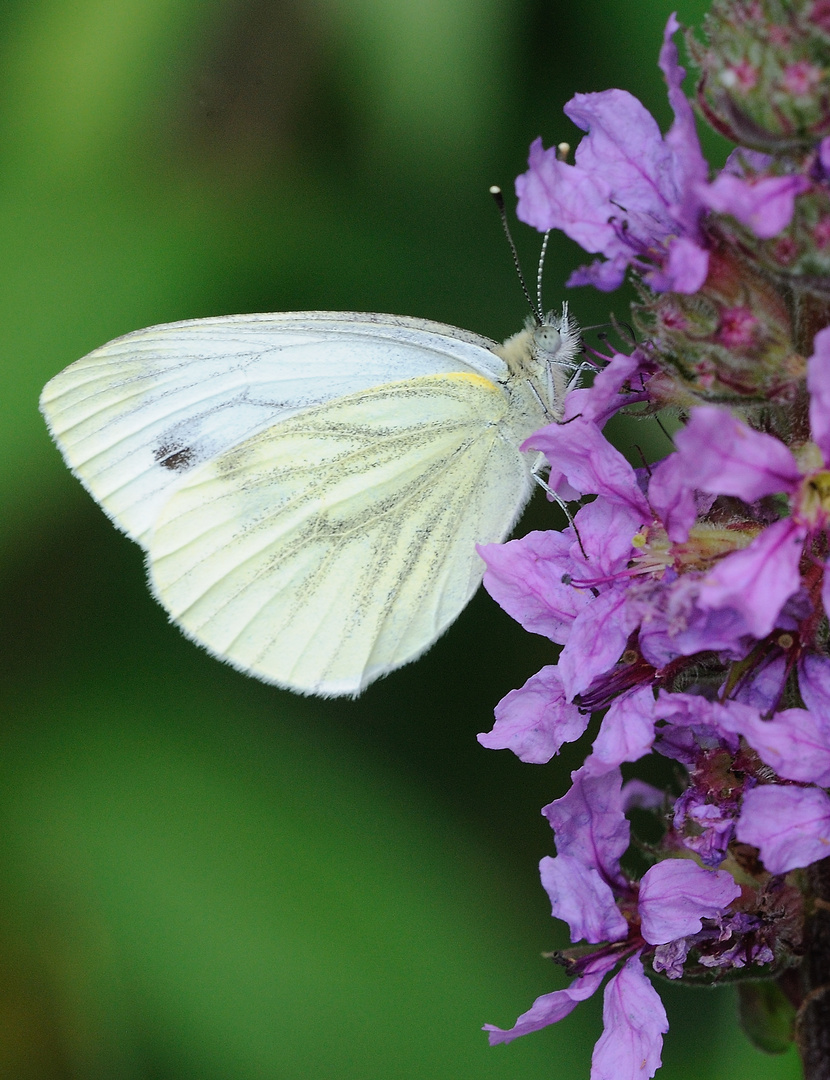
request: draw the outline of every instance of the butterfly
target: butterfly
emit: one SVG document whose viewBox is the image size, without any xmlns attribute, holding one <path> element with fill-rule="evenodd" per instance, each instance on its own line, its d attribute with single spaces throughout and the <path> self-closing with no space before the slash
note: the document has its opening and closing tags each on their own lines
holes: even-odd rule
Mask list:
<svg viewBox="0 0 830 1080">
<path fill-rule="evenodd" d="M 66 463 L 118 527 L 145 549 L 151 591 L 183 633 L 250 676 L 297 692 L 325 696 L 356 695 L 371 682 L 421 655 L 457 617 L 478 587 L 485 569 L 475 544 L 501 541 L 509 534 L 533 491 L 535 456 L 519 449 L 531 432 L 561 417 L 563 397 L 578 368 L 580 334 L 564 306 L 561 315 L 534 320 L 503 344 L 438 322 L 392 315 L 315 311 L 218 317 L 159 325 L 125 335 L 99 348 L 55 376 L 42 391 L 41 410 Z"/>
</svg>

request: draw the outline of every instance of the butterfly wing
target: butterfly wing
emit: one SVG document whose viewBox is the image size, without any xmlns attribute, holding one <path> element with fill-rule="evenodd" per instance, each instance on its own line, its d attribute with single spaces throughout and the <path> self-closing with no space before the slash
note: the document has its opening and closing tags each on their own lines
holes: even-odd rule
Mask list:
<svg viewBox="0 0 830 1080">
<path fill-rule="evenodd" d="M 473 545 L 503 539 L 527 501 L 531 486 L 527 461 L 507 432 L 507 398 L 502 388 L 478 374 L 449 374 L 418 377 L 343 397 L 278 422 L 194 469 L 163 505 L 148 545 L 151 580 L 155 594 L 181 628 L 219 657 L 264 680 L 302 692 L 329 695 L 356 694 L 372 680 L 420 655 L 458 615 L 478 586 L 484 567 Z"/>
<path fill-rule="evenodd" d="M 223 317 L 168 324 L 134 332 L 103 346 L 64 370 L 45 386 L 40 407 L 68 465 L 121 529 L 144 546 L 159 512 L 171 493 L 188 473 L 291 414 L 381 383 L 447 371 L 474 371 L 499 381 L 507 370 L 488 339 L 442 324 L 395 316 L 354 313 L 301 312 Z"/>
</svg>

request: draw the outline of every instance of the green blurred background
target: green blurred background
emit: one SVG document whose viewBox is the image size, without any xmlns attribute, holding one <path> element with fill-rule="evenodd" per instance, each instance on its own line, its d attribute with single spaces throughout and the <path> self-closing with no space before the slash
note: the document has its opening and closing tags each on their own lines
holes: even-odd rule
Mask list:
<svg viewBox="0 0 830 1080">
<path fill-rule="evenodd" d="M 578 6 L 530 0 L 4 0 L 0 13 L 0 244 L 6 268 L 0 293 L 0 548 L 2 552 L 2 745 L 0 749 L 0 1077 L 12 1080 L 254 1080 L 410 1080 L 526 1080 L 587 1077 L 591 1046 L 601 1030 L 598 1000 L 553 1029 L 492 1050 L 479 1029 L 485 1020 L 506 1026 L 539 995 L 564 984 L 542 952 L 565 943 L 537 879 L 537 860 L 553 848 L 539 807 L 564 792 L 576 753 L 542 769 L 478 747 L 474 734 L 491 726 L 494 703 L 552 658 L 547 643 L 521 632 L 483 593 L 425 659 L 375 685 L 357 702 L 303 700 L 254 682 L 209 658 L 171 628 L 145 588 L 140 549 L 116 532 L 63 466 L 36 411 L 40 386 L 65 365 L 114 336 L 151 323 L 243 311 L 321 308 L 390 311 L 444 320 L 500 339 L 519 328 L 526 311 L 486 187 L 498 181 L 509 194 L 532 137 L 574 138 L 560 108 L 573 92 L 622 86 L 640 95 L 665 127 L 670 118 L 655 60 L 671 0 L 585 0 Z M 669 989 L 664 1077 L 795 1077 L 795 1058 L 764 1059 L 735 1028 L 733 994 Z M 626 297 L 576 292 L 570 302 L 583 325 L 626 313 Z M 548 304 L 559 303 L 563 278 L 581 257 L 562 237 L 553 239 L 547 270 Z M 540 238 L 520 226 L 516 240 L 533 268 Z M 541 499 L 521 527 L 543 527 L 553 519 Z M 698 21 L 704 6 L 695 0 L 679 11 L 686 23 Z"/>
</svg>

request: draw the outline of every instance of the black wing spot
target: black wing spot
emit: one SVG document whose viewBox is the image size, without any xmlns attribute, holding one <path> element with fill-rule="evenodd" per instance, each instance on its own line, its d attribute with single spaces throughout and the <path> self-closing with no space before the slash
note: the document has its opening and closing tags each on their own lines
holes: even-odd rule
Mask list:
<svg viewBox="0 0 830 1080">
<path fill-rule="evenodd" d="M 166 443 L 159 446 L 154 450 L 154 460 L 163 467 L 172 471 L 184 471 L 194 463 L 195 453 L 194 448 L 177 444 Z"/>
</svg>

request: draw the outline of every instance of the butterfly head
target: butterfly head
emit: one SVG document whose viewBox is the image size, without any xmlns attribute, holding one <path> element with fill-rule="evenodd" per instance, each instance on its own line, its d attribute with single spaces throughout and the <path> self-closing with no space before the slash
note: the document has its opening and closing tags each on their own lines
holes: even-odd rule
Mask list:
<svg viewBox="0 0 830 1080">
<path fill-rule="evenodd" d="M 582 350 L 582 338 L 578 327 L 570 315 L 566 301 L 562 307 L 561 315 L 550 311 L 540 322 L 530 316 L 527 326 L 532 338 L 534 355 L 544 364 L 557 366 L 572 372 L 579 366 L 577 359 Z"/>
</svg>

